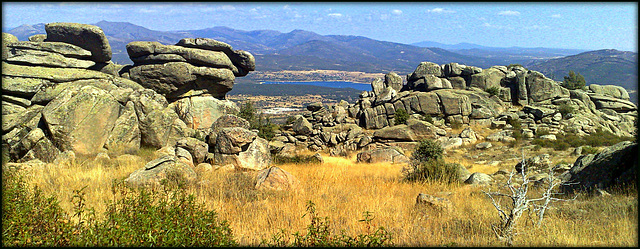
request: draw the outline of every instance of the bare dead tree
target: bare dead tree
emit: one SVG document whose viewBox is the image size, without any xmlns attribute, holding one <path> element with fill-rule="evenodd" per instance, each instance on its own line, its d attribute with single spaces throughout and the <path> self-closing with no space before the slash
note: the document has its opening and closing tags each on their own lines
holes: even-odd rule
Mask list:
<svg viewBox="0 0 640 249">
<path fill-rule="evenodd" d="M 529 178 L 526 168 L 526 162 L 523 152 L 522 167 L 520 173 L 511 172 L 505 186 L 509 193 L 495 192 L 487 192 L 483 191 L 491 200 L 499 215 L 501 223 L 492 225 L 492 229 L 500 241 L 505 241 L 508 245 L 512 245 L 514 236 L 516 236 L 515 227 L 520 218 L 525 211 L 530 210 L 534 212 L 538 217 L 537 223 L 538 227 L 542 224 L 543 218 L 546 210 L 550 208 L 550 204 L 557 201 L 564 201 L 564 199 L 554 197 L 561 194 L 553 191 L 560 184 L 560 180 L 554 177 L 553 171 L 550 167 L 547 177 L 545 178 L 547 185 L 541 197 L 535 198 L 531 198 L 527 196 L 529 189 L 533 183 Z M 501 205 L 497 198 L 505 198 L 509 201 L 510 205 Z M 521 179 L 522 183 L 518 187 L 514 182 L 516 177 Z"/>
</svg>

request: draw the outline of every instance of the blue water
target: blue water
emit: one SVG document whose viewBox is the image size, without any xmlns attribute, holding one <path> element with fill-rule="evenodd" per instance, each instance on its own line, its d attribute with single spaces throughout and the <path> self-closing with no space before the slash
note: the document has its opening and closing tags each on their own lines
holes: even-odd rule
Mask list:
<svg viewBox="0 0 640 249">
<path fill-rule="evenodd" d="M 328 87 L 337 88 L 348 88 L 348 87 L 363 91 L 371 91 L 371 84 L 361 83 L 348 82 L 338 81 L 320 81 L 298 82 L 292 81 L 282 82 L 278 82 L 266 81 L 262 84 L 283 84 L 304 85 L 308 85 Z"/>
</svg>

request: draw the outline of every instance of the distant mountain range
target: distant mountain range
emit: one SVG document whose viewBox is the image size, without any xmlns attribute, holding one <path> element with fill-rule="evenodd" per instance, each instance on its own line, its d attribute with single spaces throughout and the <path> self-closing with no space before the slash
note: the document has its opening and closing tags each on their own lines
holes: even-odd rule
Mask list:
<svg viewBox="0 0 640 249">
<path fill-rule="evenodd" d="M 427 61 L 443 64 L 453 62 L 485 68 L 496 65 L 520 64 L 528 68 L 539 71 L 557 80 L 562 80 L 569 70 L 573 70 L 584 75 L 588 83 L 620 85 L 631 90 L 637 90 L 637 53 L 612 50 L 587 51 L 578 49 L 534 48 L 511 47 L 507 48 L 491 47 L 468 43 L 450 45 L 427 41 L 411 44 L 405 44 L 376 40 L 360 36 L 334 35 L 321 35 L 310 31 L 296 30 L 286 33 L 270 30 L 243 31 L 225 27 L 216 27 L 197 30 L 185 30 L 168 32 L 151 30 L 131 23 L 102 21 L 95 24 L 103 29 L 111 44 L 114 62 L 121 64 L 132 64 L 126 52 L 126 44 L 132 41 L 157 41 L 164 44 L 174 44 L 185 37 L 200 37 L 216 39 L 227 43 L 238 49 L 250 51 L 257 59 L 256 71 L 307 70 L 317 69 L 382 73 L 393 71 L 403 74 L 411 73 L 420 62 Z M 23 25 L 7 31 L 22 40 L 27 40 L 29 36 L 36 34 L 44 34 L 44 24 Z"/>
</svg>

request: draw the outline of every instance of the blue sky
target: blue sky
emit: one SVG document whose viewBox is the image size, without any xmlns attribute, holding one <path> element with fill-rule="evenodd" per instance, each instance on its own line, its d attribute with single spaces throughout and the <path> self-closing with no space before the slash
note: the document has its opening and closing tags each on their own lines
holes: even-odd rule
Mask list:
<svg viewBox="0 0 640 249">
<path fill-rule="evenodd" d="M 297 29 L 312 31 L 324 35 L 359 35 L 379 40 L 410 44 L 422 41 L 433 41 L 448 44 L 465 42 L 497 47 L 532 47 L 594 49 L 614 49 L 637 52 L 638 36 L 638 2 L 616 3 L 460 3 L 450 2 L 368 3 L 364 2 L 346 3 L 240 3 L 228 2 L 208 3 L 204 2 L 190 3 L 151 2 L 135 3 L 109 3 L 105 2 L 87 3 L 18 3 L 2 2 L 3 30 L 25 24 L 60 22 L 96 23 L 102 20 L 133 23 L 150 29 L 163 31 L 190 30 L 221 26 L 244 30 L 255 30 L 266 29 L 288 32 Z"/>
</svg>

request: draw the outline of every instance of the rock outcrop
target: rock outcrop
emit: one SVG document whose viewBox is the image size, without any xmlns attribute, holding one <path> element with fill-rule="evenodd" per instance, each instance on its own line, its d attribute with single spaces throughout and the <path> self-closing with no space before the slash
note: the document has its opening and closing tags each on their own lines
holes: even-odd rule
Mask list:
<svg viewBox="0 0 640 249">
<path fill-rule="evenodd" d="M 240 50 L 234 50 L 227 44 L 210 39 L 196 38 L 186 38 L 174 45 L 164 45 L 152 42 L 132 42 L 128 47 L 128 52 L 135 64 L 122 66 L 111 63 L 112 52 L 104 32 L 97 26 L 73 23 L 50 23 L 45 25 L 46 35 L 30 37 L 28 41 L 20 41 L 14 36 L 3 33 L 2 53 L 2 104 L 3 108 L 2 137 L 2 147 L 7 150 L 12 161 L 22 162 L 37 159 L 47 162 L 53 162 L 59 153 L 69 151 L 78 154 L 95 155 L 106 150 L 111 156 L 126 153 L 135 154 L 141 146 L 151 146 L 156 148 L 175 147 L 178 158 L 189 158 L 190 165 L 212 160 L 214 147 L 203 141 L 211 132 L 212 126 L 218 118 L 240 110 L 235 104 L 225 98 L 225 93 L 232 89 L 235 77 L 242 77 L 255 69 L 255 60 L 250 53 Z M 258 170 L 270 161 L 261 159 L 266 146 L 266 141 L 256 139 L 248 147 L 236 152 L 240 165 L 255 164 Z"/>
<path fill-rule="evenodd" d="M 637 184 L 637 176 L 638 156 L 637 158 L 638 147 L 637 143 L 626 141 L 611 146 L 596 154 L 589 154 L 579 157 L 568 172 L 562 177 L 564 180 L 561 188 L 564 192 L 571 193 L 577 191 L 585 191 L 592 192 L 598 189 L 607 190 L 612 187 Z"/>
</svg>

